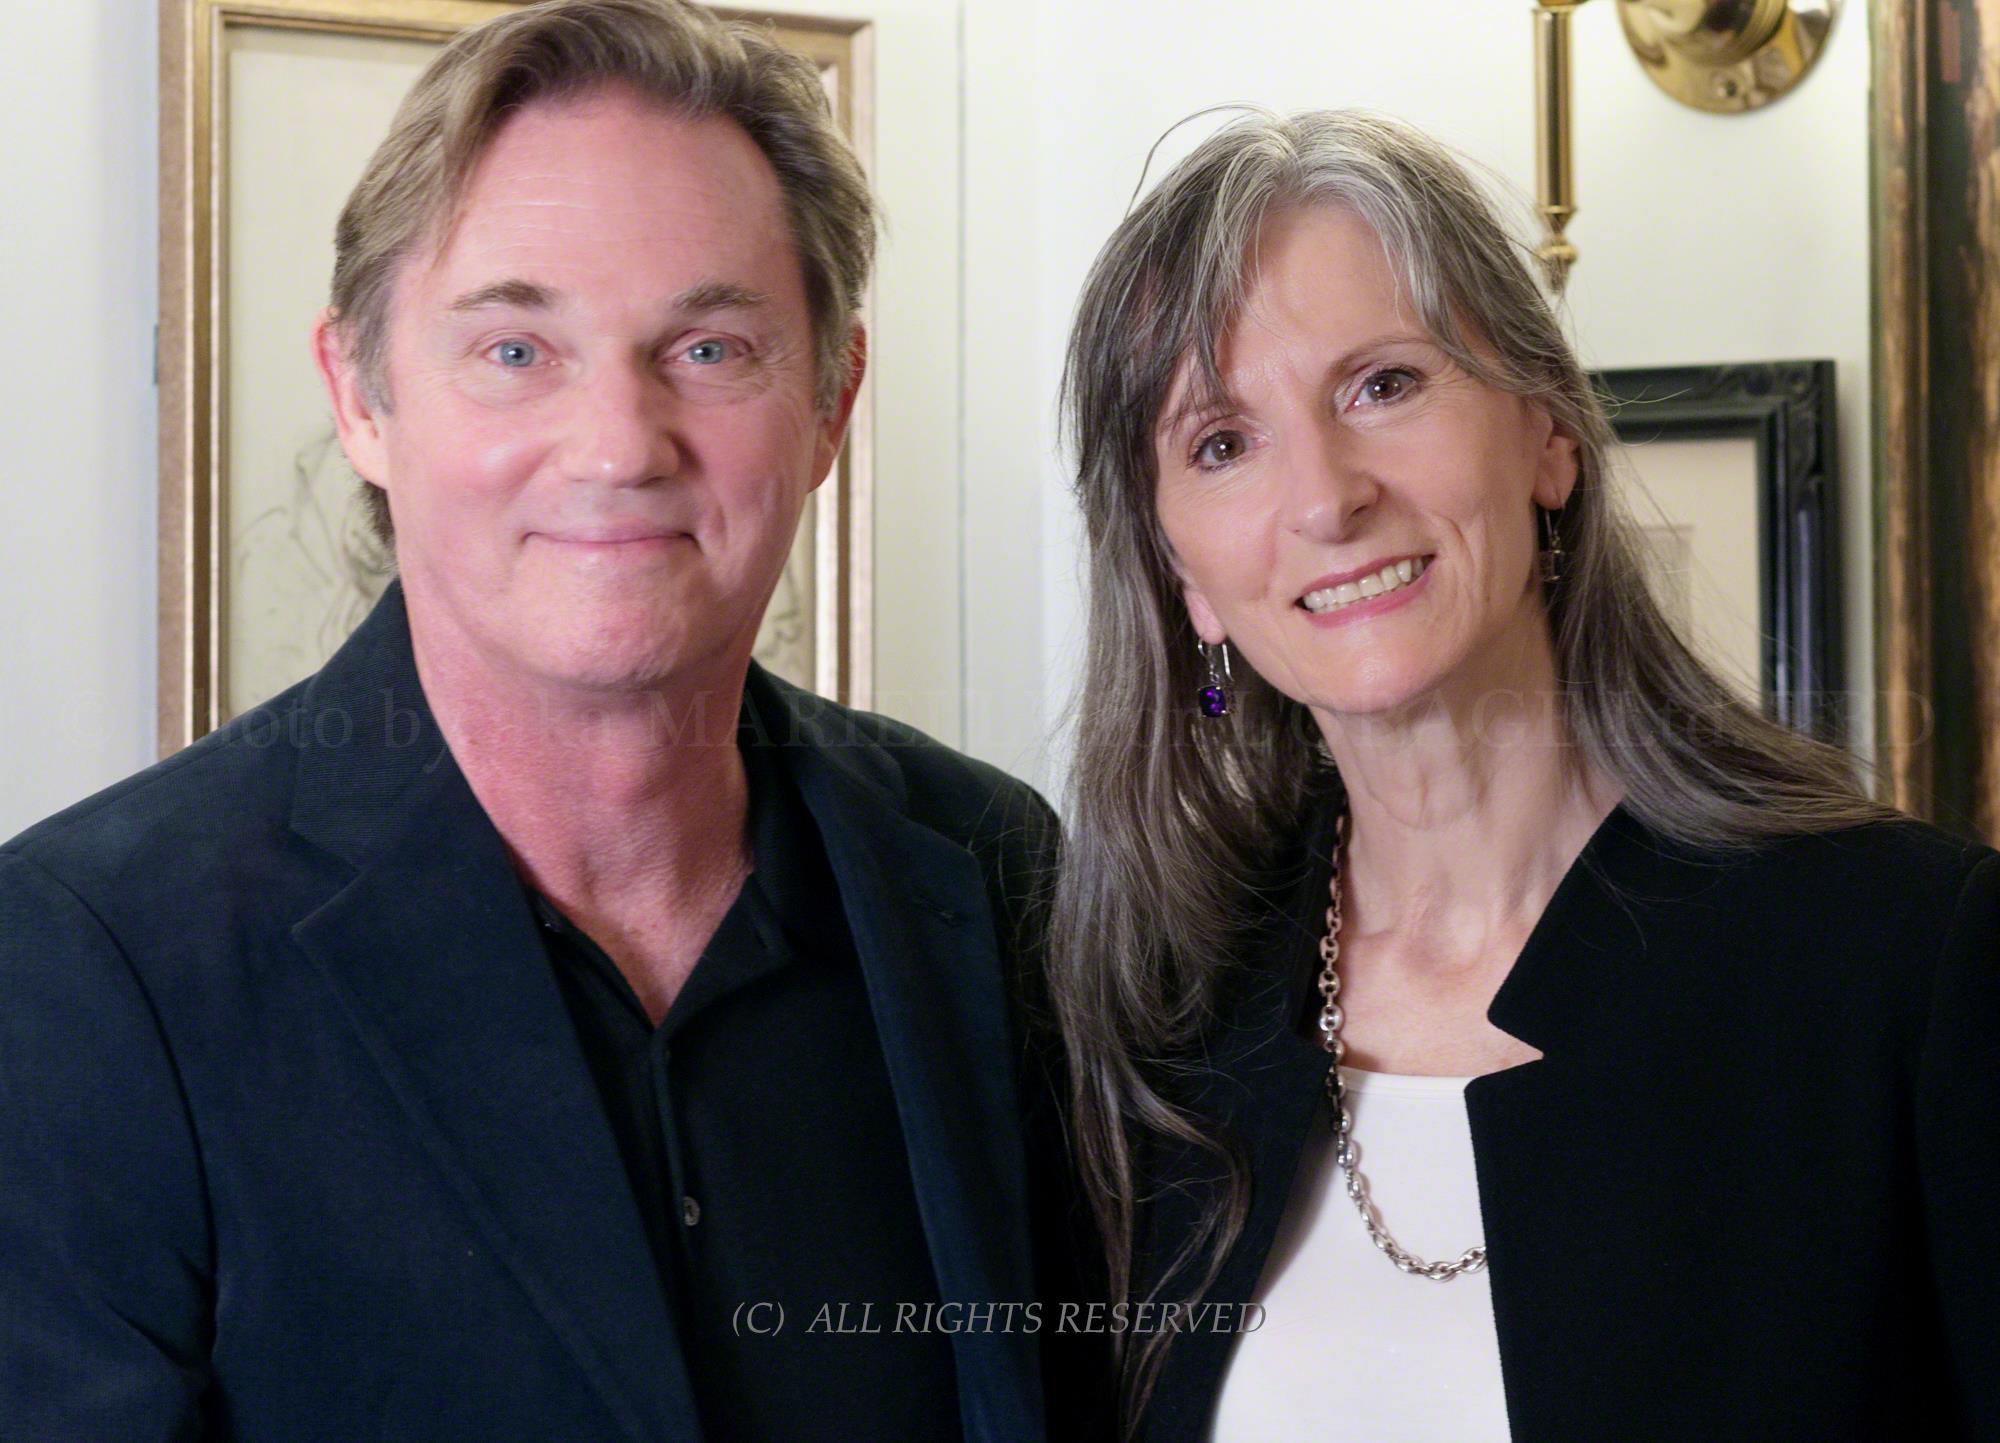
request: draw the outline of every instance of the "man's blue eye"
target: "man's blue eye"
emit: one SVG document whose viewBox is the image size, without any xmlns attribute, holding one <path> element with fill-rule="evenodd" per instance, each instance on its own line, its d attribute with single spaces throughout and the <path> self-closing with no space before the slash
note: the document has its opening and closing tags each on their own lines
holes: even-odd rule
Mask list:
<svg viewBox="0 0 2000 1443">
<path fill-rule="evenodd" d="M 510 368 L 525 368 L 533 365 L 538 357 L 535 347 L 528 343 L 516 340 L 500 342 L 493 351 L 501 365 Z"/>
<path fill-rule="evenodd" d="M 708 339 L 690 346 L 686 352 L 688 359 L 697 365 L 707 366 L 717 364 L 729 358 L 729 344 L 719 339 Z"/>
</svg>

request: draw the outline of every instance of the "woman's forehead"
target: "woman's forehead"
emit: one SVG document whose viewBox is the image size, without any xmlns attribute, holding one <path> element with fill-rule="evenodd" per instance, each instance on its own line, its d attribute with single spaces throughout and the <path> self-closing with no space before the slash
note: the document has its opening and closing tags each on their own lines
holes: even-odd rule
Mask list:
<svg viewBox="0 0 2000 1443">
<path fill-rule="evenodd" d="M 1372 224 L 1346 203 L 1326 200 L 1293 200 L 1274 205 L 1257 217 L 1249 238 L 1226 265 L 1193 265 L 1184 272 L 1186 291 L 1178 301 L 1163 293 L 1160 303 L 1182 307 L 1183 327 L 1160 327 L 1182 343 L 1162 387 L 1152 430 L 1155 438 L 1169 436 L 1193 415 L 1228 409 L 1249 365 L 1268 364 L 1267 352 L 1288 347 L 1328 354 L 1390 343 L 1438 345 L 1411 301 L 1402 268 Z"/>
</svg>

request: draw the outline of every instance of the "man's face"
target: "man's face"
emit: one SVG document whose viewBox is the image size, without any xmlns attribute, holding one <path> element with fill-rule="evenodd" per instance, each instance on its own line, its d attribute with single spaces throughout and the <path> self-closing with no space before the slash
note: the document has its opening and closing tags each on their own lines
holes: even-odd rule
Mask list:
<svg viewBox="0 0 2000 1443">
<path fill-rule="evenodd" d="M 389 410 L 369 411 L 349 377 L 335 388 L 343 441 L 360 472 L 387 490 L 404 586 L 426 650 L 511 679 L 614 692 L 727 674 L 749 656 L 760 618 L 784 566 L 805 499 L 832 464 L 846 407 L 826 416 L 815 409 L 814 345 L 804 286 L 775 173 L 748 135 L 727 119 L 680 119 L 618 88 L 570 101 L 532 104 L 504 124 L 479 163 L 441 252 L 406 262 L 393 293 L 384 353 Z"/>
</svg>

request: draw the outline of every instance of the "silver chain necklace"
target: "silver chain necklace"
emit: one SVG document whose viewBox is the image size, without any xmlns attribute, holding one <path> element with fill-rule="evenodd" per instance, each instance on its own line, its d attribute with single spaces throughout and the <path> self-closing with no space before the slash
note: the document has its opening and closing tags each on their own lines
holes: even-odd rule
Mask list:
<svg viewBox="0 0 2000 1443">
<path fill-rule="evenodd" d="M 1373 1244 L 1401 1271 L 1441 1282 L 1485 1268 L 1488 1259 L 1484 1243 L 1467 1249 L 1455 1260 L 1426 1261 L 1408 1252 L 1386 1231 L 1360 1171 L 1340 1066 L 1345 1054 L 1340 1032 L 1344 1016 L 1338 1000 L 1341 985 L 1338 970 L 1343 899 L 1342 874 L 1348 819 L 1344 812 L 1337 826 L 1325 933 L 1319 945 L 1323 965 L 1318 984 L 1323 1001 L 1319 1024 L 1322 1042 L 1330 1058 L 1325 1086 L 1338 1130 L 1337 1161 L 1345 1177 L 1345 1191 L 1361 1216 Z"/>
</svg>

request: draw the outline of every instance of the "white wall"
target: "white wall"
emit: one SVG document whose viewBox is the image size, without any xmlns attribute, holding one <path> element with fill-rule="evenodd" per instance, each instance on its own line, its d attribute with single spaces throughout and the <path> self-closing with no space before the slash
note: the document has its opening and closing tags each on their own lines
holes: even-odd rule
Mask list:
<svg viewBox="0 0 2000 1443">
<path fill-rule="evenodd" d="M 128 0 L 76 0 L 65 5 L 0 4 L 0 190 L 7 216 L 0 228 L 0 759 L 0 837 L 152 760 L 155 475 L 152 364 L 156 238 L 156 49 L 151 11 Z"/>
<path fill-rule="evenodd" d="M 1173 121 L 1205 105 L 1248 100 L 1279 108 L 1373 105 L 1424 126 L 1526 188 L 1532 178 L 1532 61 L 1527 0 L 1244 0 L 768 0 L 774 9 L 843 13 L 877 22 L 877 173 L 890 221 L 877 297 L 877 704 L 1047 785 L 1061 772 L 1054 722 L 1076 686 L 1078 537 L 1054 438 L 1053 397 L 1072 301 L 1091 256 L 1125 208 L 1147 148 Z M 122 0 L 78 0 L 60 5 L 0 4 L 0 197 L 0 328 L 0 625 L 0 837 L 150 760 L 152 724 L 155 490 L 150 352 L 155 293 L 156 46 L 151 8 Z M 1839 364 L 1850 685 L 1869 688 L 1867 31 L 1860 7 L 1847 7 L 1817 70 L 1794 96 L 1755 116 L 1708 118 L 1671 102 L 1641 76 L 1605 3 L 1576 18 L 1579 243 L 1583 258 L 1570 289 L 1575 332 L 1587 360 L 1598 367 L 1829 355 Z M 1162 149 L 1168 162 L 1206 132 L 1200 121 Z"/>
</svg>

